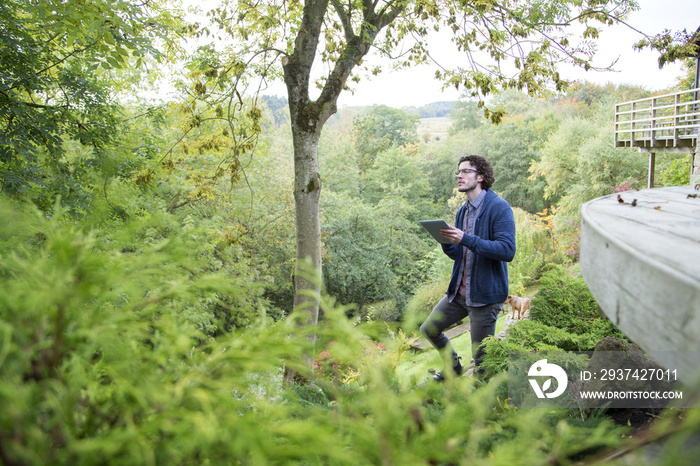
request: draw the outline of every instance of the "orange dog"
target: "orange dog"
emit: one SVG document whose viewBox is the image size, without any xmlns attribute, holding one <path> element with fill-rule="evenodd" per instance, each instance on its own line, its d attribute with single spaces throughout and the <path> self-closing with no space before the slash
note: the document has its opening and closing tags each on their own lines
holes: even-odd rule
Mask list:
<svg viewBox="0 0 700 466">
<path fill-rule="evenodd" d="M 525 311 L 529 311 L 531 306 L 531 298 L 523 298 L 513 295 L 509 295 L 505 303 L 511 303 L 512 313 L 511 319 L 514 319 L 517 311 L 519 317 L 517 318 L 522 319 L 525 313 Z"/>
</svg>

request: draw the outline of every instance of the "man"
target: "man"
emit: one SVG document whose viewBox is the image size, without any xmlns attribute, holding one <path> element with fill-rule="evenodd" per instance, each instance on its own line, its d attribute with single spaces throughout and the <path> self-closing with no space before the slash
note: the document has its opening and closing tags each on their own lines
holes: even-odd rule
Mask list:
<svg viewBox="0 0 700 466">
<path fill-rule="evenodd" d="M 441 231 L 441 235 L 449 240 L 451 244 L 442 244 L 443 250 L 454 262 L 451 278 L 446 295 L 435 307 L 420 329 L 443 356 L 446 367 L 450 367 L 454 374 L 461 375 L 463 367 L 444 330 L 468 316 L 470 321 L 473 356 L 478 373 L 483 373 L 479 368 L 484 352 L 481 342 L 486 337 L 494 334 L 497 317 L 508 295 L 508 282 L 507 263 L 513 260 L 516 248 L 515 239 L 515 224 L 512 210 L 509 204 L 490 189 L 494 181 L 493 168 L 483 156 L 471 155 L 460 158 L 458 166 L 457 177 L 458 191 L 466 193 L 467 199 L 464 205 L 460 207 L 456 215 L 455 226 Z M 432 377 L 437 381 L 443 381 L 447 376 L 442 370 Z"/>
</svg>

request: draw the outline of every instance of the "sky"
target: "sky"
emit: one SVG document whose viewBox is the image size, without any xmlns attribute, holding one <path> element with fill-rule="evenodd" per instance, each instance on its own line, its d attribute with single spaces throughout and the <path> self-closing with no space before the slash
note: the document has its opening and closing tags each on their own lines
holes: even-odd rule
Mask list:
<svg viewBox="0 0 700 466">
<path fill-rule="evenodd" d="M 579 79 L 601 84 L 611 83 L 639 85 L 651 91 L 661 90 L 675 85 L 682 73 L 680 62 L 658 68 L 658 54 L 648 50 L 634 51 L 633 44 L 643 38 L 639 34 L 623 26 L 617 26 L 602 33 L 594 64 L 606 67 L 617 60 L 613 72 L 599 72 L 561 69 L 560 73 L 567 79 Z M 434 68 L 422 67 L 395 72 L 386 71 L 379 75 L 354 85 L 354 93 L 345 90 L 338 100 L 339 107 L 373 105 L 386 105 L 397 108 L 419 106 L 438 101 L 451 101 L 460 99 L 460 92 L 453 89 L 442 90 L 442 84 L 434 79 Z M 666 28 L 674 32 L 683 29 L 693 32 L 700 26 L 700 0 L 638 0 L 641 9 L 633 13 L 627 20 L 632 26 L 651 35 L 659 34 Z M 286 95 L 282 89 L 279 95 Z"/>
</svg>

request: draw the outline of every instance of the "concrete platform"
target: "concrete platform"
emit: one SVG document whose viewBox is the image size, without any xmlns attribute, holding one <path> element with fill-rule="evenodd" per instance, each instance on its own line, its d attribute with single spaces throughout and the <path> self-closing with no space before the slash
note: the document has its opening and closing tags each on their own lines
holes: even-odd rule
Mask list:
<svg viewBox="0 0 700 466">
<path fill-rule="evenodd" d="M 581 267 L 584 278 L 603 313 L 632 340 L 647 351 L 700 351 L 700 192 L 689 186 L 628 191 L 598 198 L 583 205 L 581 215 Z M 700 369 L 700 360 L 690 355 L 682 364 L 689 368 Z"/>
</svg>

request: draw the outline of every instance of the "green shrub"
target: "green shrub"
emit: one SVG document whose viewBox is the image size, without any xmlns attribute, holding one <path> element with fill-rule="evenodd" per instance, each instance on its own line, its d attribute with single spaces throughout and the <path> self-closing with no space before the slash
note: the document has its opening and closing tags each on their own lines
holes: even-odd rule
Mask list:
<svg viewBox="0 0 700 466">
<path fill-rule="evenodd" d="M 405 329 L 409 332 L 418 330 L 418 326 L 425 320 L 432 311 L 435 306 L 445 295 L 449 282 L 449 276 L 444 282 L 432 282 L 424 284 L 418 288 L 407 304 L 403 319 Z"/>
<path fill-rule="evenodd" d="M 243 341 L 230 333 L 213 340 L 191 316 L 205 298 L 218 303 L 216 297 L 242 294 L 231 278 L 213 274 L 193 274 L 185 252 L 197 246 L 188 242 L 191 233 L 141 246 L 144 254 L 122 253 L 116 241 L 107 242 L 98 234 L 83 232 L 57 211 L 51 221 L 38 213 L 22 213 L 2 200 L 0 204 L 0 221 L 9 227 L 0 233 L 0 333 L 0 431 L 4 464 L 171 464 L 196 462 L 203 455 L 215 461 L 219 454 L 229 458 L 247 458 L 252 448 L 232 443 L 229 438 L 250 430 L 249 440 L 256 441 L 253 427 L 258 421 L 248 413 L 257 410 L 263 385 L 252 374 L 269 374 L 262 379 L 281 380 L 279 348 L 304 349 L 304 338 L 292 344 L 278 335 Z M 270 347 L 258 344 L 269 339 L 280 341 Z M 237 421 L 226 426 L 232 416 Z"/>
<path fill-rule="evenodd" d="M 550 255 L 552 250 L 551 233 L 539 217 L 528 213 L 521 209 L 513 208 L 516 225 L 516 254 L 514 260 L 508 264 L 510 287 L 527 287 L 537 280 L 545 263 L 545 259 Z"/>
<path fill-rule="evenodd" d="M 686 155 L 681 158 L 676 158 L 671 161 L 666 169 L 661 172 L 661 186 L 677 186 L 688 185 L 690 182 L 690 173 L 691 159 L 690 155 Z"/>
<path fill-rule="evenodd" d="M 620 338 L 625 338 L 623 334 L 608 320 L 600 315 L 597 304 L 581 276 L 573 273 L 562 267 L 557 266 L 545 273 L 539 281 L 540 287 L 537 295 L 533 298 L 530 316 L 532 320 L 541 322 L 580 336 L 588 334 L 597 341 L 606 336 L 614 336 Z M 579 350 L 585 351 L 592 350 L 596 344 Z"/>
<path fill-rule="evenodd" d="M 345 309 L 323 298 L 323 318 L 316 329 L 321 341 L 335 341 L 331 354 L 343 361 L 352 361 L 355 372 L 344 382 L 283 386 L 283 365 L 304 372 L 304 354 L 315 354 L 307 329 L 299 326 L 294 312 L 286 321 L 250 326 L 243 332 L 206 335 L 183 312 L 198 305 L 201 296 L 231 293 L 232 277 L 201 275 L 193 278 L 186 264 L 187 234 L 180 247 L 169 248 L 164 241 L 139 255 L 97 246 L 97 236 L 77 230 L 71 223 L 2 210 L 0 218 L 7 227 L 0 232 L 0 402 L 0 429 L 2 464 L 54 465 L 133 464 L 318 464 L 341 465 L 370 464 L 564 464 L 620 442 L 619 430 L 604 422 L 593 428 L 578 428 L 561 416 L 544 410 L 516 410 L 499 394 L 503 377 L 478 387 L 468 378 L 404 389 L 396 383 L 395 370 L 407 347 L 407 336 L 397 333 L 385 350 L 367 339 L 345 315 Z"/>
<path fill-rule="evenodd" d="M 533 299 L 530 319 L 512 324 L 505 338 L 500 341 L 494 338 L 487 340 L 486 345 L 487 354 L 484 360 L 484 366 L 488 376 L 507 371 L 509 354 L 513 352 L 568 351 L 593 351 L 597 343 L 606 336 L 612 336 L 624 339 L 626 338 L 613 324 L 598 313 L 597 305 L 581 276 L 574 274 L 561 266 L 555 266 L 541 276 L 539 291 Z"/>
<path fill-rule="evenodd" d="M 396 300 L 391 299 L 374 303 L 365 307 L 364 312 L 365 316 L 365 320 L 370 321 L 376 321 L 376 320 L 388 322 L 393 322 L 400 321 L 403 313 Z"/>
</svg>

